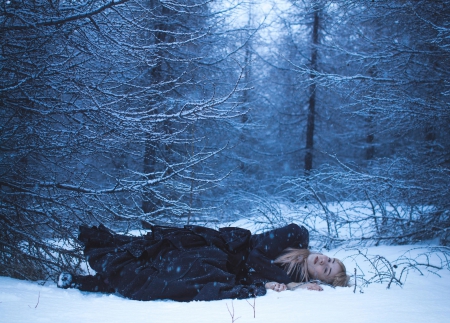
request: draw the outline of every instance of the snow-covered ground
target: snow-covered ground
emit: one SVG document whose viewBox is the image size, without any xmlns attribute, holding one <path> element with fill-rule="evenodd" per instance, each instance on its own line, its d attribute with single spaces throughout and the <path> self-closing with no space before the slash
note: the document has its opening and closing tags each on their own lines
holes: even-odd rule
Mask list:
<svg viewBox="0 0 450 323">
<path fill-rule="evenodd" d="M 418 266 L 421 271 L 411 270 L 401 278 L 403 287 L 393 283 L 388 290 L 389 269 L 395 269 L 397 279 L 403 268 L 409 264 L 426 264 L 430 260 L 432 264 L 445 267 L 445 258 L 441 252 L 430 254 L 426 252 L 437 247 L 436 243 L 429 242 L 421 245 L 387 246 L 370 247 L 359 249 L 360 253 L 354 249 L 336 249 L 326 253 L 344 261 L 350 275 L 357 268 L 358 283 L 356 288 L 333 288 L 326 286 L 322 292 L 303 290 L 287 291 L 279 293 L 269 290 L 266 296 L 248 300 L 229 300 L 183 303 L 165 300 L 146 302 L 129 300 L 116 295 L 82 292 L 71 289 L 66 290 L 57 288 L 55 283 L 49 281 L 43 285 L 36 282 L 22 281 L 0 276 L 0 323 L 33 322 L 69 323 L 92 322 L 125 323 L 154 322 L 207 323 L 284 322 L 344 322 L 348 323 L 379 322 L 409 322 L 450 322 L 450 271 L 446 269 L 430 271 L 424 266 Z M 363 280 L 375 280 L 374 269 L 367 259 L 377 260 L 376 255 L 384 257 L 398 268 L 383 266 L 383 258 L 379 259 L 377 268 L 384 278 L 382 283 L 372 283 L 360 289 Z M 245 227 L 254 232 L 259 230 L 258 226 L 248 221 L 240 221 L 231 225 Z M 450 249 L 442 248 L 448 255 Z"/>
<path fill-rule="evenodd" d="M 357 288 L 354 294 L 354 288 L 335 288 L 325 287 L 323 292 L 301 290 L 280 292 L 268 291 L 267 295 L 253 300 L 224 300 L 218 301 L 181 303 L 167 300 L 146 302 L 128 300 L 115 295 L 111 295 L 81 292 L 77 290 L 65 290 L 57 288 L 54 283 L 46 283 L 43 287 L 35 282 L 27 282 L 0 276 L 0 322 L 6 323 L 27 322 L 75 323 L 86 322 L 127 322 L 131 323 L 146 322 L 175 322 L 186 323 L 233 322 L 232 315 L 234 308 L 234 320 L 240 323 L 251 322 L 344 322 L 348 323 L 377 322 L 437 322 L 441 323 L 450 321 L 450 271 L 441 269 L 438 276 L 429 272 L 424 272 L 423 276 L 416 272 L 410 272 L 403 287 L 394 285 L 387 289 L 387 283 L 379 284 L 371 284 L 363 289 L 363 293 Z M 382 246 L 365 249 L 369 254 L 383 255 L 390 260 L 396 259 L 406 251 L 416 246 Z M 342 258 L 356 253 L 354 251 L 334 250 L 329 253 Z M 345 262 L 349 271 L 353 271 L 354 265 L 352 258 L 346 258 Z M 357 260 L 362 270 L 369 270 L 368 263 Z M 255 300 L 255 312 L 252 308 Z"/>
</svg>

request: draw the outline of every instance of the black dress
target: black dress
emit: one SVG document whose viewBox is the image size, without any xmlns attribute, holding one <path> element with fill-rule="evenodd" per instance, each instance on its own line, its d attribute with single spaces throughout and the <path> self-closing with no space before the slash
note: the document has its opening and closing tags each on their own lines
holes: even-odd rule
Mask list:
<svg viewBox="0 0 450 323">
<path fill-rule="evenodd" d="M 199 226 L 186 226 L 182 228 L 154 226 L 152 231 L 141 237 L 136 237 L 116 234 L 102 225 L 98 227 L 80 227 L 79 241 L 85 246 L 84 253 L 89 265 L 97 272 L 97 276 L 75 276 L 74 281 L 77 288 L 87 291 L 118 292 L 125 297 L 136 300 L 170 299 L 180 301 L 203 300 L 215 300 L 229 298 L 245 298 L 265 295 L 264 283 L 274 281 L 281 283 L 288 283 L 297 279 L 288 275 L 284 270 L 273 262 L 287 247 L 308 248 L 309 236 L 306 228 L 293 224 L 284 227 L 253 236 L 249 231 L 241 228 L 227 227 L 215 230 Z"/>
</svg>

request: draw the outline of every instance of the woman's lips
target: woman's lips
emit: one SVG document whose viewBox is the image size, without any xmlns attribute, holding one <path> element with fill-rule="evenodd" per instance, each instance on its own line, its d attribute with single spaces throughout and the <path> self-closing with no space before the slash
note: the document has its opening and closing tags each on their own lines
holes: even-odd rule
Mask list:
<svg viewBox="0 0 450 323">
<path fill-rule="evenodd" d="M 314 260 L 314 265 L 318 262 L 318 258 L 320 257 L 316 256 Z"/>
</svg>

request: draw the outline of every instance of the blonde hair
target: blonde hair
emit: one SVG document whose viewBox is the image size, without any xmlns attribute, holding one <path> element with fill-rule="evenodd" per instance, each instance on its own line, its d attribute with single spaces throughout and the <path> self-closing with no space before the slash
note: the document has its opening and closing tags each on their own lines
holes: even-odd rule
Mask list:
<svg viewBox="0 0 450 323">
<path fill-rule="evenodd" d="M 307 269 L 307 259 L 311 252 L 307 249 L 286 248 L 283 254 L 274 260 L 274 263 L 280 264 L 284 268 L 288 275 L 292 276 L 301 281 L 309 281 L 309 275 Z"/>
<path fill-rule="evenodd" d="M 286 248 L 283 254 L 274 260 L 274 263 L 280 264 L 284 268 L 288 275 L 289 275 L 300 281 L 309 281 L 310 279 L 308 272 L 307 258 L 312 253 L 307 249 Z M 345 265 L 338 259 L 334 260 L 338 263 L 341 269 L 341 272 L 337 273 L 333 279 L 332 285 L 334 286 L 347 287 L 350 276 L 347 275 Z"/>
<path fill-rule="evenodd" d="M 338 259 L 335 259 L 335 260 L 340 266 L 342 271 L 336 274 L 333 280 L 332 285 L 336 287 L 336 286 L 343 287 L 348 287 L 349 285 L 349 281 L 350 277 L 346 272 L 346 268 L 344 264 Z"/>
</svg>

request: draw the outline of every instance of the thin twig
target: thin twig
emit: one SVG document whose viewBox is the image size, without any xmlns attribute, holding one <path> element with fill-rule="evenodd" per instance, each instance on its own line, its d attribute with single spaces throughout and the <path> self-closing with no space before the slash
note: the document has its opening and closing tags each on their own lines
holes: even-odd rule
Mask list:
<svg viewBox="0 0 450 323">
<path fill-rule="evenodd" d="M 36 309 L 39 304 L 40 297 L 40 293 L 39 291 L 37 303 L 35 307 Z"/>
<path fill-rule="evenodd" d="M 228 306 L 228 303 L 226 303 L 227 309 L 232 319 L 232 323 L 233 323 L 239 319 L 241 317 L 235 318 L 234 315 L 235 317 L 234 309 L 233 300 L 231 301 L 232 307 L 232 313 L 230 310 Z"/>
<path fill-rule="evenodd" d="M 246 298 L 247 303 L 253 308 L 254 318 L 256 318 L 256 312 L 255 308 L 256 302 L 256 297 L 254 297 L 253 300 L 253 306 Z"/>
<path fill-rule="evenodd" d="M 40 297 L 40 293 L 39 291 L 37 303 L 34 308 L 36 309 L 39 304 Z M 27 306 L 31 308 L 29 305 Z"/>
</svg>

